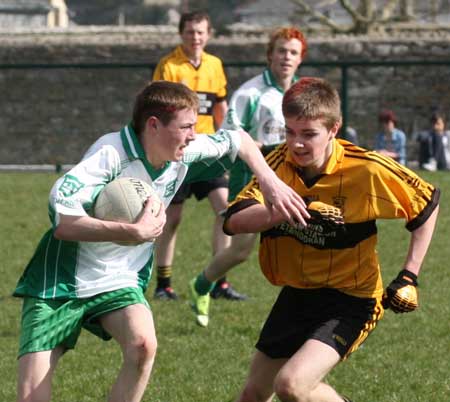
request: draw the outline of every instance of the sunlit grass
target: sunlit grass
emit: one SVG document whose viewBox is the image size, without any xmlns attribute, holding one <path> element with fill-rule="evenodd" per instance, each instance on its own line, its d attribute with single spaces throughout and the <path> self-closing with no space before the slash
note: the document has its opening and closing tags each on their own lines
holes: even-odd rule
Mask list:
<svg viewBox="0 0 450 402">
<path fill-rule="evenodd" d="M 236 288 L 250 295 L 251 299 L 244 303 L 214 301 L 211 308 L 211 323 L 209 328 L 201 329 L 195 325 L 187 300 L 187 281 L 206 265 L 210 256 L 210 236 L 213 219 L 208 203 L 191 200 L 186 205 L 178 239 L 173 282 L 181 300 L 177 302 L 153 302 L 152 297 L 154 286 L 153 279 L 148 294 L 156 323 L 159 347 L 151 382 L 147 389 L 144 400 L 150 402 L 231 402 L 243 384 L 258 333 L 278 291 L 267 283 L 258 269 L 256 249 L 252 254 L 251 259 L 229 275 Z M 449 341 L 450 303 L 449 297 L 450 277 L 447 269 L 450 258 L 450 200 L 448 195 L 450 188 L 450 174 L 446 173 L 427 174 L 425 178 L 442 188 L 441 211 L 436 233 L 420 278 L 420 309 L 413 314 L 397 315 L 389 312 L 363 346 L 347 361 L 337 367 L 327 380 L 341 392 L 349 396 L 356 402 L 448 402 L 450 393 L 450 361 L 447 357 Z M 21 303 L 10 296 L 15 284 L 44 230 L 48 228 L 47 207 L 48 192 L 56 176 L 52 174 L 9 174 L 0 174 L 0 203 L 2 212 L 0 257 L 2 280 L 0 285 L 0 351 L 1 401 L 15 401 L 16 359 Z M 91 402 L 105 400 L 110 385 L 114 379 L 121 361 L 120 350 L 114 342 L 103 342 L 88 333 L 82 333 L 75 350 L 68 353 L 62 358 L 55 377 L 53 400 L 59 402 Z M 407 249 L 408 235 L 401 221 L 385 221 L 379 223 L 380 240 L 379 249 L 385 282 L 390 281 L 400 269 Z"/>
</svg>

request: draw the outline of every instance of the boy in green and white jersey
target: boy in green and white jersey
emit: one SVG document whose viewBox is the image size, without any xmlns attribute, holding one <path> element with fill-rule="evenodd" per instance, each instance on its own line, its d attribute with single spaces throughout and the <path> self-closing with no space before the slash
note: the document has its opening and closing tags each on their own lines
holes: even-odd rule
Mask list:
<svg viewBox="0 0 450 402">
<path fill-rule="evenodd" d="M 221 127 L 227 129 L 237 129 L 242 128 L 250 134 L 264 155 L 268 153 L 285 140 L 284 119 L 281 106 L 284 93 L 297 79 L 295 74 L 306 54 L 307 48 L 306 40 L 301 31 L 294 27 L 284 27 L 276 29 L 272 32 L 267 48 L 268 67 L 264 72 L 244 83 L 233 95 L 230 101 L 228 113 Z M 213 258 L 205 270 L 191 286 L 191 290 L 194 304 L 201 303 L 207 298 L 213 282 L 224 276 L 231 268 L 246 260 L 251 253 L 257 234 L 240 234 L 232 237 L 230 246 L 215 254 Z M 238 158 L 230 170 L 229 189 L 229 201 L 232 201 L 251 179 L 252 172 L 244 161 Z M 208 319 L 207 315 L 197 316 L 197 323 L 202 326 L 208 325 Z M 218 285 L 211 290 L 211 296 L 215 299 Z"/>
<path fill-rule="evenodd" d="M 146 288 L 150 274 L 154 242 L 144 242 L 135 247 L 123 246 L 104 241 L 100 242 L 84 241 L 78 242 L 57 240 L 53 235 L 60 222 L 60 216 L 87 217 L 99 192 L 109 182 L 118 177 L 135 177 L 150 183 L 157 193 L 165 206 L 169 204 L 177 189 L 184 180 L 190 181 L 200 177 L 214 176 L 231 164 L 237 154 L 240 143 L 240 134 L 235 131 L 220 131 L 213 142 L 206 136 L 200 136 L 186 147 L 181 161 L 163 164 L 161 169 L 155 169 L 146 159 L 145 152 L 132 125 L 127 125 L 121 131 L 105 135 L 92 145 L 81 162 L 56 182 L 51 191 L 49 205 L 49 213 L 53 228 L 48 230 L 15 290 L 15 295 L 36 297 L 45 299 L 84 298 L 125 287 L 138 287 Z M 220 165 L 214 161 L 223 154 Z M 112 252 L 115 259 L 109 258 Z"/>
<path fill-rule="evenodd" d="M 261 182 L 270 203 L 290 220 L 296 219 L 302 222 L 308 216 L 302 199 L 281 182 L 267 165 L 250 137 L 244 132 L 222 130 L 214 136 L 196 136 L 194 128 L 197 118 L 198 100 L 197 95 L 182 84 L 159 81 L 147 85 L 137 96 L 134 107 L 132 123 L 118 132 L 105 135 L 92 145 L 80 163 L 56 182 L 50 194 L 49 213 L 53 227 L 44 235 L 34 255 L 20 279 L 14 294 L 24 298 L 19 356 L 18 401 L 33 400 L 50 401 L 52 376 L 60 357 L 75 345 L 80 332 L 84 328 L 106 340 L 112 338 L 116 340 L 122 349 L 123 363 L 109 396 L 109 401 L 140 401 L 149 379 L 156 351 L 156 338 L 152 315 L 144 294 L 150 278 L 154 239 L 161 234 L 165 221 L 164 208 L 155 218 L 151 212 L 151 203 L 147 203 L 138 221 L 132 224 L 97 220 L 89 214 L 98 194 L 106 184 L 118 177 L 136 177 L 149 183 L 167 206 L 183 180 L 194 181 L 220 174 L 227 169 L 237 155 L 247 161 Z M 119 246 L 116 241 L 129 241 L 142 243 L 134 246 Z"/>
</svg>

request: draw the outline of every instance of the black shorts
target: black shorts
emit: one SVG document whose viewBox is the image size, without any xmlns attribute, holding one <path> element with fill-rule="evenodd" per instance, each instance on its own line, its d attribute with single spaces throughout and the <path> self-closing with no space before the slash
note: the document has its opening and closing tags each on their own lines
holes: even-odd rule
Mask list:
<svg viewBox="0 0 450 402">
<path fill-rule="evenodd" d="M 334 289 L 325 288 L 317 289 L 299 289 L 286 286 L 281 291 L 262 329 L 256 348 L 271 358 L 289 358 L 295 354 L 307 340 L 312 339 L 318 340 L 330 346 L 338 352 L 341 358 L 345 358 L 361 344 L 375 327 L 377 322 L 382 318 L 383 312 L 380 302 L 372 298 L 361 298 L 348 295 Z"/>
<path fill-rule="evenodd" d="M 178 190 L 171 202 L 171 203 L 176 204 L 181 204 L 193 194 L 194 194 L 197 200 L 201 200 L 208 196 L 210 192 L 218 188 L 228 188 L 228 180 L 223 176 L 206 181 L 202 181 L 190 183 L 183 183 Z"/>
</svg>

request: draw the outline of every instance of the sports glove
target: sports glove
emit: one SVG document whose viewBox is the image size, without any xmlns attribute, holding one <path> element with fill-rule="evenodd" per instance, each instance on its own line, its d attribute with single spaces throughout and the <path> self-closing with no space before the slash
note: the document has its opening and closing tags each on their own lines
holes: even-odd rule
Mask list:
<svg viewBox="0 0 450 402">
<path fill-rule="evenodd" d="M 308 223 L 316 223 L 326 227 L 331 230 L 344 227 L 344 220 L 340 209 L 331 205 L 318 201 L 313 201 L 307 206 L 307 210 L 312 218 L 308 219 Z"/>
<path fill-rule="evenodd" d="M 384 293 L 382 303 L 385 309 L 389 308 L 396 313 L 402 313 L 414 311 L 418 307 L 417 276 L 413 273 L 407 270 L 402 270 L 394 280 L 389 284 Z"/>
</svg>

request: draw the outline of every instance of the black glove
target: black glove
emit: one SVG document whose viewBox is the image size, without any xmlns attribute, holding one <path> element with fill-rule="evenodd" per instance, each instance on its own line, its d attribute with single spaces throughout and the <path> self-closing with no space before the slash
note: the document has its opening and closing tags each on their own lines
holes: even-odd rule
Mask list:
<svg viewBox="0 0 450 402">
<path fill-rule="evenodd" d="M 318 201 L 312 201 L 307 207 L 307 211 L 312 217 L 306 221 L 313 224 L 316 223 L 328 228 L 332 230 L 335 229 L 344 227 L 344 221 L 341 210 L 334 206 Z"/>
<path fill-rule="evenodd" d="M 407 270 L 401 270 L 398 275 L 397 278 L 392 281 L 386 289 L 383 295 L 382 304 L 385 309 L 389 308 L 396 313 L 402 313 L 414 311 L 418 307 L 417 276 L 413 273 Z"/>
</svg>

